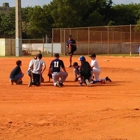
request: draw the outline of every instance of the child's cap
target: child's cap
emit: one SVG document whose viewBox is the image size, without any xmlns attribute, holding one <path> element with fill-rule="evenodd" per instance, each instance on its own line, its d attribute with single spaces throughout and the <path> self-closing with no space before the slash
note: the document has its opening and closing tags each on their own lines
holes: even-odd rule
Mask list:
<svg viewBox="0 0 140 140">
<path fill-rule="evenodd" d="M 72 38 L 72 35 L 69 35 L 69 38 Z"/>
<path fill-rule="evenodd" d="M 92 54 L 88 57 L 96 57 L 96 54 Z"/>
</svg>

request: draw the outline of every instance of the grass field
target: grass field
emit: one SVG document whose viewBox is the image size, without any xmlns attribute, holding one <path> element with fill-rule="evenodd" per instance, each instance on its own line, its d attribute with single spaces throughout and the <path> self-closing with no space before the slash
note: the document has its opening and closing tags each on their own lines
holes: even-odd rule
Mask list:
<svg viewBox="0 0 140 140">
<path fill-rule="evenodd" d="M 140 86 L 140 57 L 133 57 L 121 56 L 117 57 L 111 56 L 96 56 L 102 69 L 101 78 L 109 75 L 113 82 L 104 84 L 95 84 L 90 87 L 83 86 L 79 87 L 77 82 L 73 82 L 74 79 L 73 74 L 73 68 L 68 68 L 69 64 L 69 56 L 61 57 L 65 64 L 67 71 L 69 74 L 64 87 L 58 88 L 53 86 L 52 81 L 48 82 L 47 72 L 50 62 L 53 58 L 51 57 L 45 57 L 42 59 L 46 62 L 47 68 L 43 75 L 45 82 L 39 87 L 28 87 L 29 78 L 27 73 L 28 64 L 32 57 L 0 57 L 0 132 L 0 140 L 140 140 Z M 19 59 L 22 60 L 22 71 L 24 72 L 23 85 L 10 85 L 9 80 L 9 73 L 15 66 L 15 61 Z M 73 62 L 78 60 L 78 56 L 73 56 Z M 90 58 L 86 56 L 87 59 L 90 63 Z"/>
</svg>

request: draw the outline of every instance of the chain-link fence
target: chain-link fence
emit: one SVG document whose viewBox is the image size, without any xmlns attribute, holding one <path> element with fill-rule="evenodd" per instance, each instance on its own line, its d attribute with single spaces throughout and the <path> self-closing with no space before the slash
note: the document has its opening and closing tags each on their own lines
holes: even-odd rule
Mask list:
<svg viewBox="0 0 140 140">
<path fill-rule="evenodd" d="M 137 53 L 138 49 L 138 48 L 140 45 L 140 26 L 134 25 L 130 25 L 126 26 L 105 26 L 93 27 L 73 28 L 54 28 L 52 31 L 52 44 L 57 42 L 61 43 L 62 54 L 66 54 L 67 52 L 66 46 L 66 42 L 68 39 L 68 35 L 72 35 L 73 39 L 75 39 L 77 44 L 77 51 L 74 53 L 77 54 L 84 54 L 84 55 L 92 53 L 101 54 L 126 54 Z"/>
<path fill-rule="evenodd" d="M 64 55 L 67 54 L 68 50 L 66 47 L 66 42 L 68 39 L 68 35 L 72 35 L 73 39 L 75 39 L 77 44 L 77 52 L 76 50 L 75 54 L 85 55 L 88 55 L 92 53 L 101 54 L 131 54 L 129 55 L 138 53 L 138 50 L 140 46 L 140 26 L 134 25 L 131 25 L 127 26 L 107 26 L 93 27 L 73 28 L 56 28 L 52 29 L 52 42 L 49 38 L 49 40 L 47 43 L 46 39 L 23 39 L 21 40 L 22 44 L 22 46 L 20 46 L 22 50 L 22 55 L 36 55 L 37 53 L 41 53 L 45 55 L 51 55 L 54 53 L 59 53 Z M 0 41 L 0 56 L 4 56 L 11 55 L 15 56 L 15 50 L 16 46 L 15 43 L 15 39 L 7 39 L 1 38 Z"/>
</svg>

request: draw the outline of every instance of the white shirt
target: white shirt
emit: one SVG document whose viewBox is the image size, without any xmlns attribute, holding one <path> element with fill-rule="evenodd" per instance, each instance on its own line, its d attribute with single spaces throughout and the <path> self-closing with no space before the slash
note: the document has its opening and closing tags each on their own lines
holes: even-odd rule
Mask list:
<svg viewBox="0 0 140 140">
<path fill-rule="evenodd" d="M 32 59 L 29 63 L 28 70 L 31 70 L 31 68 L 30 68 L 34 62 L 34 60 L 38 60 L 36 59 Z M 46 63 L 42 60 L 40 60 L 40 63 L 43 64 L 41 65 L 45 67 L 46 65 Z"/>
<path fill-rule="evenodd" d="M 101 70 L 97 60 L 95 59 L 96 60 L 91 60 L 91 65 L 92 69 L 97 69 Z"/>
<path fill-rule="evenodd" d="M 42 68 L 42 67 L 46 65 L 44 61 L 38 59 L 34 59 L 30 61 L 29 65 L 30 67 L 33 66 L 32 72 L 36 74 L 41 74 Z"/>
</svg>

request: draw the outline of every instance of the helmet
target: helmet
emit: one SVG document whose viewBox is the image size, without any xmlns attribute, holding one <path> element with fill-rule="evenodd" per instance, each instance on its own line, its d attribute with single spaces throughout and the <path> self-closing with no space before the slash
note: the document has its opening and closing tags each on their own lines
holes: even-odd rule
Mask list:
<svg viewBox="0 0 140 140">
<path fill-rule="evenodd" d="M 86 60 L 84 56 L 80 56 L 78 60 L 83 61 L 85 61 Z"/>
</svg>

